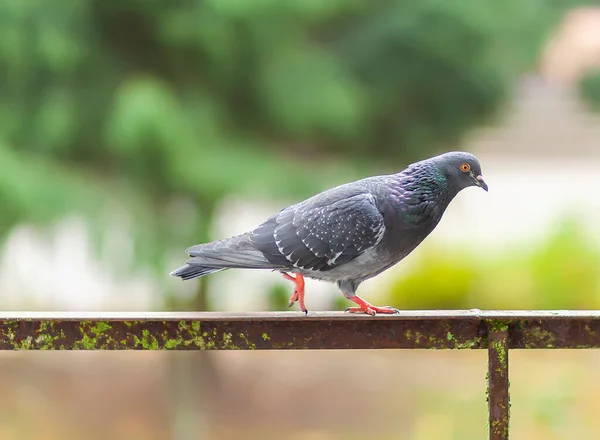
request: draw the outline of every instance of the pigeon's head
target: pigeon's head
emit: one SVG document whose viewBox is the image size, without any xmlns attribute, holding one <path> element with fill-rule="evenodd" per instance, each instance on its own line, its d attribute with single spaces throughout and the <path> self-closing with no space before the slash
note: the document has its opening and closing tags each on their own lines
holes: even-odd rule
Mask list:
<svg viewBox="0 0 600 440">
<path fill-rule="evenodd" d="M 480 164 L 477 158 L 472 154 L 464 152 L 449 152 L 433 158 L 437 166 L 441 167 L 449 184 L 458 191 L 471 186 L 477 186 L 488 192 L 488 187 L 483 178 Z"/>
</svg>

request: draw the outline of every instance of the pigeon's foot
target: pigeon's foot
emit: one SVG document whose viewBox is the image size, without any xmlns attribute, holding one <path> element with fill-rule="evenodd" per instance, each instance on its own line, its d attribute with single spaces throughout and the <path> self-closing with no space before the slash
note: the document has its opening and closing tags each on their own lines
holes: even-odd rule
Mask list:
<svg viewBox="0 0 600 440">
<path fill-rule="evenodd" d="M 359 297 L 355 295 L 351 296 L 345 294 L 344 296 L 348 299 L 358 304 L 358 307 L 349 307 L 345 309 L 345 312 L 354 313 L 361 313 L 368 314 L 374 316 L 378 313 L 383 314 L 397 314 L 401 312 L 397 309 L 390 306 L 377 307 L 371 304 Z"/>
<path fill-rule="evenodd" d="M 304 277 L 300 274 L 296 274 L 296 278 L 284 272 L 283 277 L 295 283 L 295 289 L 293 294 L 290 299 L 288 307 L 292 307 L 295 302 L 299 302 L 300 307 L 302 311 L 306 314 L 308 313 L 304 301 L 304 290 L 305 284 Z"/>
</svg>

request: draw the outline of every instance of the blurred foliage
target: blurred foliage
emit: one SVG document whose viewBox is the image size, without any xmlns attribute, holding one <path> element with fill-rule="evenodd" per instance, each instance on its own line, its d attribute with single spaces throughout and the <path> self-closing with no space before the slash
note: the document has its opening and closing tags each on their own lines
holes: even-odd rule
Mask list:
<svg viewBox="0 0 600 440">
<path fill-rule="evenodd" d="M 478 289 L 481 275 L 480 270 L 473 262 L 473 256 L 459 249 L 450 250 L 428 247 L 426 252 L 416 270 L 412 271 L 407 277 L 396 282 L 391 289 L 392 301 L 399 304 L 405 304 L 421 309 L 455 309 L 457 304 L 463 305 L 471 303 L 471 299 Z"/>
<path fill-rule="evenodd" d="M 600 111 L 600 70 L 594 69 L 589 72 L 580 79 L 578 84 L 579 92 L 585 102 L 591 110 L 598 112 Z"/>
<path fill-rule="evenodd" d="M 0 0 L 0 156 L 3 167 L 0 179 L 0 202 L 4 205 L 0 234 L 6 234 L 17 222 L 34 221 L 43 224 L 72 211 L 86 213 L 93 225 L 106 228 L 104 213 L 118 206 L 130 225 L 137 263 L 150 264 L 162 273 L 169 268 L 170 250 L 205 240 L 214 205 L 225 193 L 240 191 L 307 196 L 329 183 L 344 181 L 352 169 L 367 172 L 377 160 L 392 159 L 399 169 L 408 161 L 437 153 L 442 145 L 457 141 L 469 128 L 490 119 L 502 105 L 512 80 L 532 65 L 548 30 L 572 2 L 555 0 L 484 2 L 473 0 L 444 1 L 368 0 L 275 0 L 79 1 L 57 0 L 50 2 Z"/>
<path fill-rule="evenodd" d="M 289 307 L 289 301 L 294 291 L 293 283 L 287 282 L 285 283 L 277 283 L 272 286 L 267 292 L 267 301 L 270 310 L 277 311 L 284 310 Z M 297 304 L 294 310 L 299 309 Z"/>
<path fill-rule="evenodd" d="M 600 307 L 600 253 L 584 232 L 580 224 L 574 219 L 566 218 L 544 241 L 526 249 L 511 249 L 504 253 L 496 253 L 492 259 L 480 258 L 456 249 L 441 249 L 426 245 L 419 257 L 419 262 L 404 276 L 399 277 L 390 287 L 389 302 L 396 307 L 408 309 L 498 308 L 519 309 L 587 309 Z"/>
</svg>

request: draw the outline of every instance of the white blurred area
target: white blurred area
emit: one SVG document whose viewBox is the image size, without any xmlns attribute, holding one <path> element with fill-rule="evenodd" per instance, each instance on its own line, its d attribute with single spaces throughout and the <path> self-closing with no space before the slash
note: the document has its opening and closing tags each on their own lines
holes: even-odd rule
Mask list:
<svg viewBox="0 0 600 440">
<path fill-rule="evenodd" d="M 44 233 L 29 225 L 23 225 L 15 229 L 10 235 L 4 245 L 0 262 L 0 303 L 2 309 L 95 310 L 109 310 L 148 309 L 159 307 L 160 294 L 152 278 L 143 272 L 134 272 L 127 275 L 116 276 L 111 266 L 111 252 L 103 258 L 99 258 L 97 253 L 93 252 L 90 235 L 83 220 L 73 217 L 62 219 L 54 228 Z M 116 224 L 107 234 L 105 240 L 114 251 L 126 261 L 132 258 L 130 240 Z"/>
<path fill-rule="evenodd" d="M 482 256 L 505 249 L 524 247 L 547 234 L 567 214 L 578 213 L 591 240 L 600 246 L 600 138 L 600 116 L 590 114 L 579 99 L 575 87 L 576 80 L 591 67 L 600 65 L 600 9 L 581 9 L 569 14 L 547 46 L 537 72 L 523 78 L 514 90 L 514 100 L 496 126 L 477 129 L 461 145 L 447 148 L 471 151 L 479 157 L 490 192 L 486 193 L 478 188 L 469 188 L 458 195 L 435 231 L 426 241 L 465 248 Z M 108 264 L 113 258 L 98 259 L 92 251 L 89 236 L 83 223 L 75 218 L 68 218 L 57 224 L 52 233 L 43 234 L 27 224 L 15 229 L 4 245 L 0 261 L 0 305 L 1 309 L 122 310 L 140 310 L 161 309 L 162 299 L 155 279 L 148 273 L 132 269 L 131 273 L 115 275 Z M 215 308 L 222 310 L 259 310 L 267 308 L 265 294 L 271 286 L 284 282 L 278 273 L 237 270 L 212 275 L 211 300 Z M 215 239 L 249 230 L 280 208 L 296 201 L 243 200 L 233 196 L 221 202 L 213 235 Z M 334 285 L 308 280 L 307 286 L 309 310 L 327 309 L 337 291 Z M 369 297 L 384 289 L 390 277 L 409 270 L 419 252 L 418 248 L 400 265 L 361 286 L 360 294 Z M 113 256 L 127 260 L 132 258 L 127 226 L 116 226 L 112 238 Z M 194 282 L 183 283 L 173 277 L 174 289 L 188 295 Z M 179 263 L 184 263 L 185 257 L 182 248 Z"/>
</svg>

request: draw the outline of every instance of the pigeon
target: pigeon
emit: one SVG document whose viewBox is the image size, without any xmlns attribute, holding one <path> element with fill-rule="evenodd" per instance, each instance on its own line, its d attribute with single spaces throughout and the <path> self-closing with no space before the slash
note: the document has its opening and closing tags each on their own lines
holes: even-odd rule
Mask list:
<svg viewBox="0 0 600 440">
<path fill-rule="evenodd" d="M 474 186 L 489 190 L 482 176 L 480 163 L 474 155 L 466 152 L 448 152 L 410 165 L 399 173 L 369 177 L 330 189 L 283 209 L 249 232 L 213 242 L 191 246 L 185 251 L 190 256 L 185 265 L 169 274 L 187 280 L 228 269 L 265 269 L 281 272 L 284 277 L 296 285 L 289 302 L 291 308 L 297 301 L 303 313 L 308 313 L 304 299 L 305 277 L 335 283 L 346 298 L 357 305 L 344 311 L 374 315 L 399 313 L 398 309 L 389 306 L 377 307 L 356 295 L 358 285 L 395 265 L 413 251 L 436 227 L 453 198 L 463 189 Z"/>
</svg>

